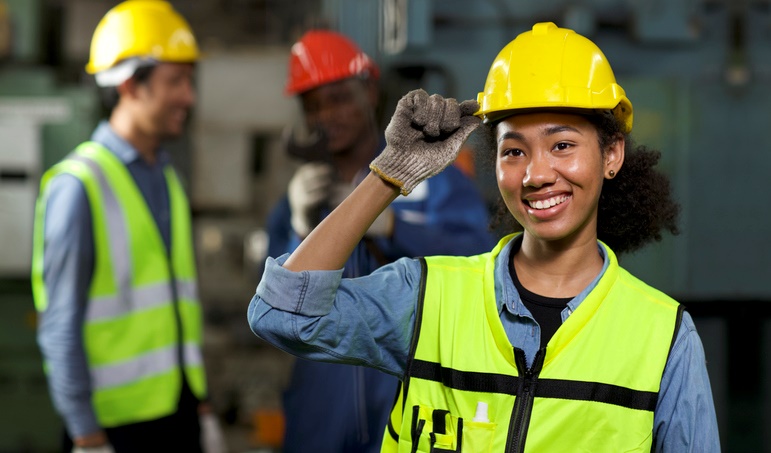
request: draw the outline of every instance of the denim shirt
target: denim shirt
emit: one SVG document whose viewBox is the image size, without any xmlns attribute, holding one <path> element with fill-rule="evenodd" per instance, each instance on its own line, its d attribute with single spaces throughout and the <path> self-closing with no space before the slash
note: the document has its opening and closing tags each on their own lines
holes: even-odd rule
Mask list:
<svg viewBox="0 0 771 453">
<path fill-rule="evenodd" d="M 368 276 L 352 279 L 342 279 L 342 270 L 293 272 L 281 267 L 289 255 L 285 254 L 277 259 L 268 258 L 263 277 L 248 308 L 248 320 L 254 333 L 274 345 L 291 353 L 308 359 L 370 366 L 399 377 L 404 378 L 415 319 L 415 311 L 420 289 L 421 268 L 418 260 L 405 258 L 383 267 Z M 716 418 L 703 348 L 690 315 L 685 312 L 662 377 L 658 403 L 654 413 L 654 451 L 695 452 L 719 452 L 720 448 Z M 501 251 L 495 262 L 495 292 L 501 320 L 510 342 L 525 351 L 529 367 L 540 345 L 540 329 L 520 298 L 509 273 L 507 264 L 511 253 L 520 245 L 513 239 Z M 563 323 L 596 285 L 608 266 L 608 258 L 602 246 L 597 244 L 604 261 L 602 272 L 562 311 Z"/>
<path fill-rule="evenodd" d="M 60 173 L 50 181 L 45 223 L 44 281 L 48 297 L 48 308 L 39 315 L 37 340 L 47 364 L 47 377 L 54 406 L 61 416 L 70 435 L 76 437 L 101 430 L 92 407 L 90 377 L 82 340 L 82 328 L 94 264 L 94 247 L 90 207 L 84 186 L 75 176 Z M 125 164 L 141 191 L 160 230 L 168 250 L 170 239 L 170 216 L 168 191 L 163 169 L 169 160 L 166 153 L 160 152 L 155 164 L 150 165 L 142 159 L 137 150 L 115 133 L 107 121 L 102 121 L 93 133 L 91 140 L 101 144 L 112 152 Z"/>
</svg>

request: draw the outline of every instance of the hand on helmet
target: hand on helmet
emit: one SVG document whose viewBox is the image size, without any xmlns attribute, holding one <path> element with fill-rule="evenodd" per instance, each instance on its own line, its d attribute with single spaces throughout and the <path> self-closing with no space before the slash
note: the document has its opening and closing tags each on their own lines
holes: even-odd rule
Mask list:
<svg viewBox="0 0 771 453">
<path fill-rule="evenodd" d="M 463 143 L 474 129 L 480 124 L 481 120 L 473 115 L 479 108 L 476 101 L 470 100 L 459 103 L 453 98 L 444 98 L 436 94 L 429 96 L 422 88 L 408 93 L 400 100 L 385 133 L 387 145 L 383 152 L 370 164 L 370 169 L 383 179 L 398 187 L 403 195 L 409 194 L 415 186 L 424 180 L 440 172 L 454 161 Z"/>
</svg>

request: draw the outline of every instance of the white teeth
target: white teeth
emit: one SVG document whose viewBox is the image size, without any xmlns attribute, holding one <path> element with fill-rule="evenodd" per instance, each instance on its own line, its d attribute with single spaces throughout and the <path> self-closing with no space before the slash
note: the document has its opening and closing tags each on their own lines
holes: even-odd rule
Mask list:
<svg viewBox="0 0 771 453">
<path fill-rule="evenodd" d="M 529 200 L 528 203 L 532 208 L 541 210 L 542 209 L 547 209 L 562 203 L 567 200 L 568 197 L 566 195 L 555 197 L 545 200 L 539 200 L 534 202 Z"/>
</svg>

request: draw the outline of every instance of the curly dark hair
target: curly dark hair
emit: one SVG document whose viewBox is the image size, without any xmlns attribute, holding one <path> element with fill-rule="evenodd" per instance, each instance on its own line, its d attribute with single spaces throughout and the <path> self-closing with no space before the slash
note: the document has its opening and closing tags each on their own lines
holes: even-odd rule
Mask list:
<svg viewBox="0 0 771 453">
<path fill-rule="evenodd" d="M 673 197 L 669 178 L 655 167 L 662 155 L 659 151 L 636 145 L 628 134 L 623 133 L 622 125 L 612 115 L 586 115 L 589 120 L 597 129 L 600 148 L 604 153 L 620 133 L 625 137 L 625 159 L 622 167 L 614 179 L 604 180 L 598 207 L 598 239 L 605 243 L 618 255 L 635 251 L 654 241 L 662 241 L 662 232 L 667 231 L 674 235 L 679 234 L 678 223 L 680 207 Z M 491 220 L 490 229 L 502 233 L 522 231 L 522 227 L 515 221 L 499 194 Z M 495 124 L 479 127 L 487 158 L 483 160 L 494 168 L 496 153 L 490 153 L 489 149 L 495 149 Z"/>
</svg>

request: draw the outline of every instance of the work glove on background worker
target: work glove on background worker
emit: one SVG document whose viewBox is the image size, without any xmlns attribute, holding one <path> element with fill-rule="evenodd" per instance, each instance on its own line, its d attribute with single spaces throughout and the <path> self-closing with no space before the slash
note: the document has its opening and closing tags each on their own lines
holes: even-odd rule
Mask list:
<svg viewBox="0 0 771 453">
<path fill-rule="evenodd" d="M 306 237 L 310 232 L 321 220 L 321 210 L 326 205 L 332 188 L 334 176 L 334 169 L 330 164 L 321 162 L 309 162 L 300 166 L 291 179 L 288 186 L 288 198 L 291 211 L 291 225 L 294 231 L 302 238 Z"/>
<path fill-rule="evenodd" d="M 288 196 L 291 212 L 291 225 L 294 231 L 301 237 L 305 238 L 316 225 L 320 222 L 322 210 L 331 210 L 341 203 L 355 188 L 355 184 L 337 180 L 335 169 L 331 164 L 323 162 L 309 162 L 300 166 L 291 179 L 288 186 Z M 391 208 L 387 208 L 375 221 L 369 229 L 366 235 L 370 237 L 387 237 L 391 235 L 393 228 L 393 212 Z"/>
<path fill-rule="evenodd" d="M 429 96 L 422 88 L 410 92 L 401 98 L 386 130 L 385 135 L 387 146 L 383 151 L 370 165 L 370 169 L 386 181 L 398 187 L 403 195 L 407 195 L 422 181 L 442 171 L 455 160 L 463 143 L 474 129 L 480 125 L 482 120 L 472 115 L 480 108 L 475 100 L 469 100 L 459 103 L 453 98 L 444 98 L 436 94 Z"/>
<path fill-rule="evenodd" d="M 201 443 L 203 453 L 227 453 L 228 450 L 224 434 L 216 414 L 213 412 L 206 412 L 199 415 L 199 419 L 201 434 Z"/>
<path fill-rule="evenodd" d="M 115 453 L 115 451 L 110 444 L 107 444 L 94 447 L 81 447 L 77 446 L 73 447 L 71 453 Z"/>
</svg>

